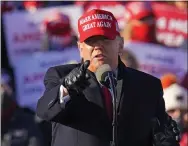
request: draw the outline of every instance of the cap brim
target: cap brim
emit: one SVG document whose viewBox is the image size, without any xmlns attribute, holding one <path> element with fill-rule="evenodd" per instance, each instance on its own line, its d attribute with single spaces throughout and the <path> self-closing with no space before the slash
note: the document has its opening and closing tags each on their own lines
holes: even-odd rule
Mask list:
<svg viewBox="0 0 188 146">
<path fill-rule="evenodd" d="M 116 32 L 113 33 L 109 31 L 98 30 L 94 32 L 95 31 L 89 30 L 91 31 L 88 30 L 86 34 L 85 32 L 85 35 L 80 36 L 80 42 L 83 42 L 87 39 L 93 36 L 104 36 L 111 40 L 114 40 L 116 38 L 117 34 Z"/>
</svg>

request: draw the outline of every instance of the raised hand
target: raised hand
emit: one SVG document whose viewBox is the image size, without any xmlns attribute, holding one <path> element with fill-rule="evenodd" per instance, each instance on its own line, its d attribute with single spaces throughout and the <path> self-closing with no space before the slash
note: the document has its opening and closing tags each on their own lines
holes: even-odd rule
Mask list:
<svg viewBox="0 0 188 146">
<path fill-rule="evenodd" d="M 87 85 L 86 81 L 89 76 L 88 75 L 86 72 L 87 68 L 89 67 L 90 61 L 89 60 L 85 61 L 82 65 L 81 63 L 81 66 L 74 69 L 63 79 L 63 83 L 62 83 L 69 92 L 70 89 L 74 90 L 79 91 L 83 90 L 86 86 Z"/>
</svg>

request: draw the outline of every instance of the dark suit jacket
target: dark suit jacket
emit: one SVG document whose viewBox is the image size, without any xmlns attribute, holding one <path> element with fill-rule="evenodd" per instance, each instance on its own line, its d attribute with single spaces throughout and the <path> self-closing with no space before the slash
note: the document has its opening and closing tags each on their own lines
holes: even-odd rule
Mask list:
<svg viewBox="0 0 188 146">
<path fill-rule="evenodd" d="M 108 146 L 112 138 L 112 128 L 111 123 L 108 119 L 104 106 L 103 98 L 99 84 L 96 79 L 94 74 L 87 70 L 91 77 L 88 79 L 89 85 L 83 92 L 78 94 L 74 92 L 70 93 L 71 99 L 66 105 L 65 107 L 62 107 L 58 100 L 59 96 L 60 80 L 62 78 L 78 65 L 71 65 L 63 65 L 49 68 L 45 76 L 44 82 L 46 89 L 42 97 L 38 100 L 37 111 L 38 116 L 48 121 L 52 121 L 52 146 Z M 164 107 L 163 93 L 160 80 L 150 75 L 124 66 L 125 65 L 120 61 L 118 68 L 117 95 L 118 126 L 118 146 L 152 146 L 151 141 L 151 119 L 157 116 L 160 120 L 162 126 L 164 122 L 165 106 Z"/>
</svg>

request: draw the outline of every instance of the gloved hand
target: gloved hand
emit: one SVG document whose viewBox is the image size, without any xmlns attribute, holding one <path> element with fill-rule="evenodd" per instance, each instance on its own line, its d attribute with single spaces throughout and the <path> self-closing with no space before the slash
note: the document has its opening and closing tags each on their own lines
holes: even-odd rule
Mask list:
<svg viewBox="0 0 188 146">
<path fill-rule="evenodd" d="M 178 127 L 177 123 L 167 114 L 166 113 L 167 117 L 166 115 L 167 120 L 167 124 L 165 124 L 165 131 L 166 135 L 170 135 L 176 138 L 176 141 L 180 142 L 180 129 Z"/>
<path fill-rule="evenodd" d="M 165 127 L 164 132 L 160 132 L 159 130 L 160 124 L 159 120 L 157 118 L 153 119 L 152 123 L 153 125 L 153 131 L 152 129 L 153 137 L 153 145 L 156 146 L 179 146 L 180 134 L 180 132 L 175 121 L 173 120 L 172 119 L 167 113 L 166 115 L 167 121 L 164 126 Z"/>
<path fill-rule="evenodd" d="M 74 69 L 64 78 L 62 83 L 64 87 L 68 90 L 68 92 L 71 90 L 81 91 L 88 85 L 86 81 L 88 80 L 86 79 L 90 77 L 89 76 L 86 72 L 87 69 L 90 63 L 90 61 L 89 60 L 85 61 L 82 65 L 81 63 L 81 66 Z"/>
</svg>

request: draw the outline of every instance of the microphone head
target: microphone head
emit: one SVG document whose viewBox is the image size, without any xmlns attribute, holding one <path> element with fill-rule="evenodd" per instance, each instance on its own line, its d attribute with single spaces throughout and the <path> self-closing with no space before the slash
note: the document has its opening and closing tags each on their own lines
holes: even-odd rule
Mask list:
<svg viewBox="0 0 188 146">
<path fill-rule="evenodd" d="M 112 71 L 111 67 L 107 64 L 104 64 L 100 66 L 97 70 L 95 74 L 96 74 L 96 77 L 99 82 L 104 85 L 105 85 L 105 84 L 107 81 L 107 77 L 109 72 L 113 72 Z"/>
</svg>

